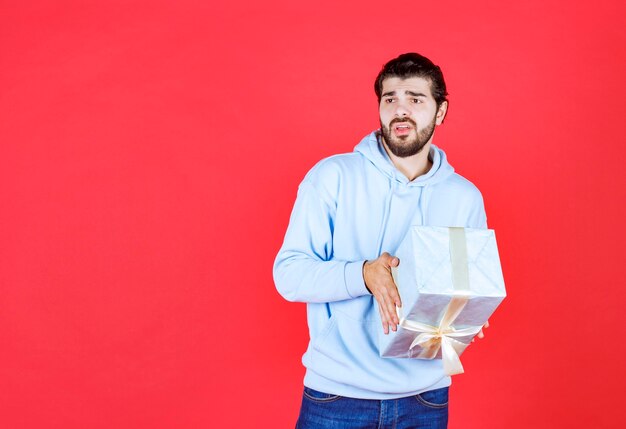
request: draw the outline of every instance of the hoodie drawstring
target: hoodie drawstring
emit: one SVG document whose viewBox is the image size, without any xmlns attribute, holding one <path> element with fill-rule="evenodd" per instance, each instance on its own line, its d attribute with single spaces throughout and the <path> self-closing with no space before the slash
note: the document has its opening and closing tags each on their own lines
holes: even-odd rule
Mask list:
<svg viewBox="0 0 626 429">
<path fill-rule="evenodd" d="M 428 197 L 426 196 L 428 189 L 428 185 L 424 186 L 420 193 L 418 204 L 421 214 L 421 225 L 427 225 L 426 220 L 426 213 L 429 201 L 428 202 Z M 430 194 L 430 192 L 427 193 Z"/>
</svg>

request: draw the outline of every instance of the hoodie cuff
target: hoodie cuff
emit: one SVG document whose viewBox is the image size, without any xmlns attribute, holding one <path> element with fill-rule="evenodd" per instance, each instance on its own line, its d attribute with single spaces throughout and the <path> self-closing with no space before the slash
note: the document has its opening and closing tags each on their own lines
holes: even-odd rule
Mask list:
<svg viewBox="0 0 626 429">
<path fill-rule="evenodd" d="M 355 298 L 361 296 L 370 294 L 365 285 L 363 277 L 363 265 L 365 260 L 360 261 L 348 262 L 345 266 L 344 276 L 345 280 L 346 290 L 350 297 Z"/>
</svg>

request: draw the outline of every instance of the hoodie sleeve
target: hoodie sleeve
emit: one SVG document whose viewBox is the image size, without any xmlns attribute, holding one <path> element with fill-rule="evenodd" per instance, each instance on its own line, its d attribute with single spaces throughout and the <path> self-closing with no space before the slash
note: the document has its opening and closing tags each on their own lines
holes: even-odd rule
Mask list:
<svg viewBox="0 0 626 429">
<path fill-rule="evenodd" d="M 335 202 L 323 197 L 310 181 L 305 180 L 300 186 L 283 244 L 275 260 L 273 272 L 276 288 L 283 297 L 290 301 L 319 303 L 345 300 L 368 294 L 362 275 L 362 268 L 364 261 L 341 261 L 332 259 L 333 253 L 333 232 L 336 209 Z"/>
<path fill-rule="evenodd" d="M 484 205 L 484 201 L 481 193 L 476 188 L 477 195 L 476 199 L 469 217 L 469 227 L 473 228 L 484 229 L 488 229 L 487 223 L 487 219 L 485 210 Z"/>
</svg>

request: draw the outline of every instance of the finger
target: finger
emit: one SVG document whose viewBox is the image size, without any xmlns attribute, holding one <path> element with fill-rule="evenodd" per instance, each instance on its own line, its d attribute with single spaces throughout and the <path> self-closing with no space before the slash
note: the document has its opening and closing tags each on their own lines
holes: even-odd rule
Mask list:
<svg viewBox="0 0 626 429">
<path fill-rule="evenodd" d="M 383 331 L 385 334 L 385 335 L 389 334 L 389 325 L 384 315 L 383 314 L 382 309 L 380 313 L 380 318 L 382 321 L 383 327 Z M 380 308 L 379 306 L 378 308 Z"/>
<path fill-rule="evenodd" d="M 391 317 L 392 317 L 389 311 L 389 306 L 385 296 L 384 292 L 378 292 L 375 296 L 378 303 L 378 310 L 380 314 L 380 318 L 383 324 L 383 329 L 385 332 L 385 334 L 388 333 L 389 326 L 393 324 Z"/>
<path fill-rule="evenodd" d="M 388 268 L 392 266 L 393 255 L 392 257 L 388 252 L 384 252 L 380 255 L 379 259 L 385 268 L 390 269 Z"/>
<path fill-rule="evenodd" d="M 381 319 L 381 323 L 385 334 L 388 334 L 388 329 L 383 310 L 379 304 L 378 306 L 379 312 Z"/>
<path fill-rule="evenodd" d="M 387 306 L 384 297 L 379 293 L 376 297 L 380 314 L 384 332 L 386 335 L 389 332 L 390 318 Z"/>
<path fill-rule="evenodd" d="M 391 313 L 390 321 L 392 321 L 395 325 L 399 324 L 399 319 L 396 308 L 396 304 L 392 301 L 390 301 L 388 305 L 389 312 Z"/>
<path fill-rule="evenodd" d="M 387 285 L 387 289 L 389 293 L 391 299 L 395 306 L 400 307 L 402 307 L 401 299 L 396 286 L 392 281 Z M 394 309 L 394 314 L 395 312 L 395 307 Z"/>
<path fill-rule="evenodd" d="M 396 326 L 399 322 L 395 304 L 393 299 L 388 293 L 383 294 L 385 310 L 388 317 L 388 321 L 393 331 L 396 331 Z"/>
<path fill-rule="evenodd" d="M 484 338 L 484 334 L 482 330 L 483 329 L 481 329 L 478 334 L 477 336 L 481 339 Z"/>
<path fill-rule="evenodd" d="M 397 320 L 397 316 L 395 312 L 395 306 L 392 302 L 388 301 L 387 300 L 386 307 L 388 317 L 387 317 L 389 328 L 390 326 L 391 330 L 395 332 L 397 329 L 397 324 L 399 323 Z"/>
<path fill-rule="evenodd" d="M 384 287 L 385 291 L 389 297 L 390 301 L 394 304 L 393 313 L 397 313 L 396 312 L 395 306 L 400 307 L 402 306 L 401 299 L 397 288 L 392 278 L 388 277 L 387 281 L 384 283 Z"/>
<path fill-rule="evenodd" d="M 489 321 L 487 320 L 484 325 L 484 326 L 482 327 L 487 328 L 491 325 L 489 325 Z"/>
<path fill-rule="evenodd" d="M 397 314 L 395 305 L 392 300 L 388 300 L 387 305 L 388 312 L 390 313 L 389 322 L 392 330 L 395 331 L 397 330 L 397 326 L 399 323 L 398 315 Z"/>
<path fill-rule="evenodd" d="M 383 252 L 380 256 L 380 259 L 383 264 L 388 268 L 392 267 L 396 267 L 398 266 L 400 262 L 399 258 L 396 257 L 391 255 L 387 252 Z"/>
</svg>

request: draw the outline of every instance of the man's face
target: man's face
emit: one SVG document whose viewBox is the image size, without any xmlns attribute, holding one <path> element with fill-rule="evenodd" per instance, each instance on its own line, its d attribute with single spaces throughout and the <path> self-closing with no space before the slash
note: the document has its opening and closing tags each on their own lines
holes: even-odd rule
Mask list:
<svg viewBox="0 0 626 429">
<path fill-rule="evenodd" d="M 418 77 L 403 79 L 396 77 L 386 78 L 382 83 L 382 94 L 379 109 L 381 128 L 384 142 L 391 152 L 398 157 L 408 157 L 419 153 L 423 147 L 431 141 L 436 125 L 440 125 L 444 119 L 447 107 L 447 102 L 443 102 L 439 108 L 431 92 L 431 85 L 429 80 Z"/>
</svg>

